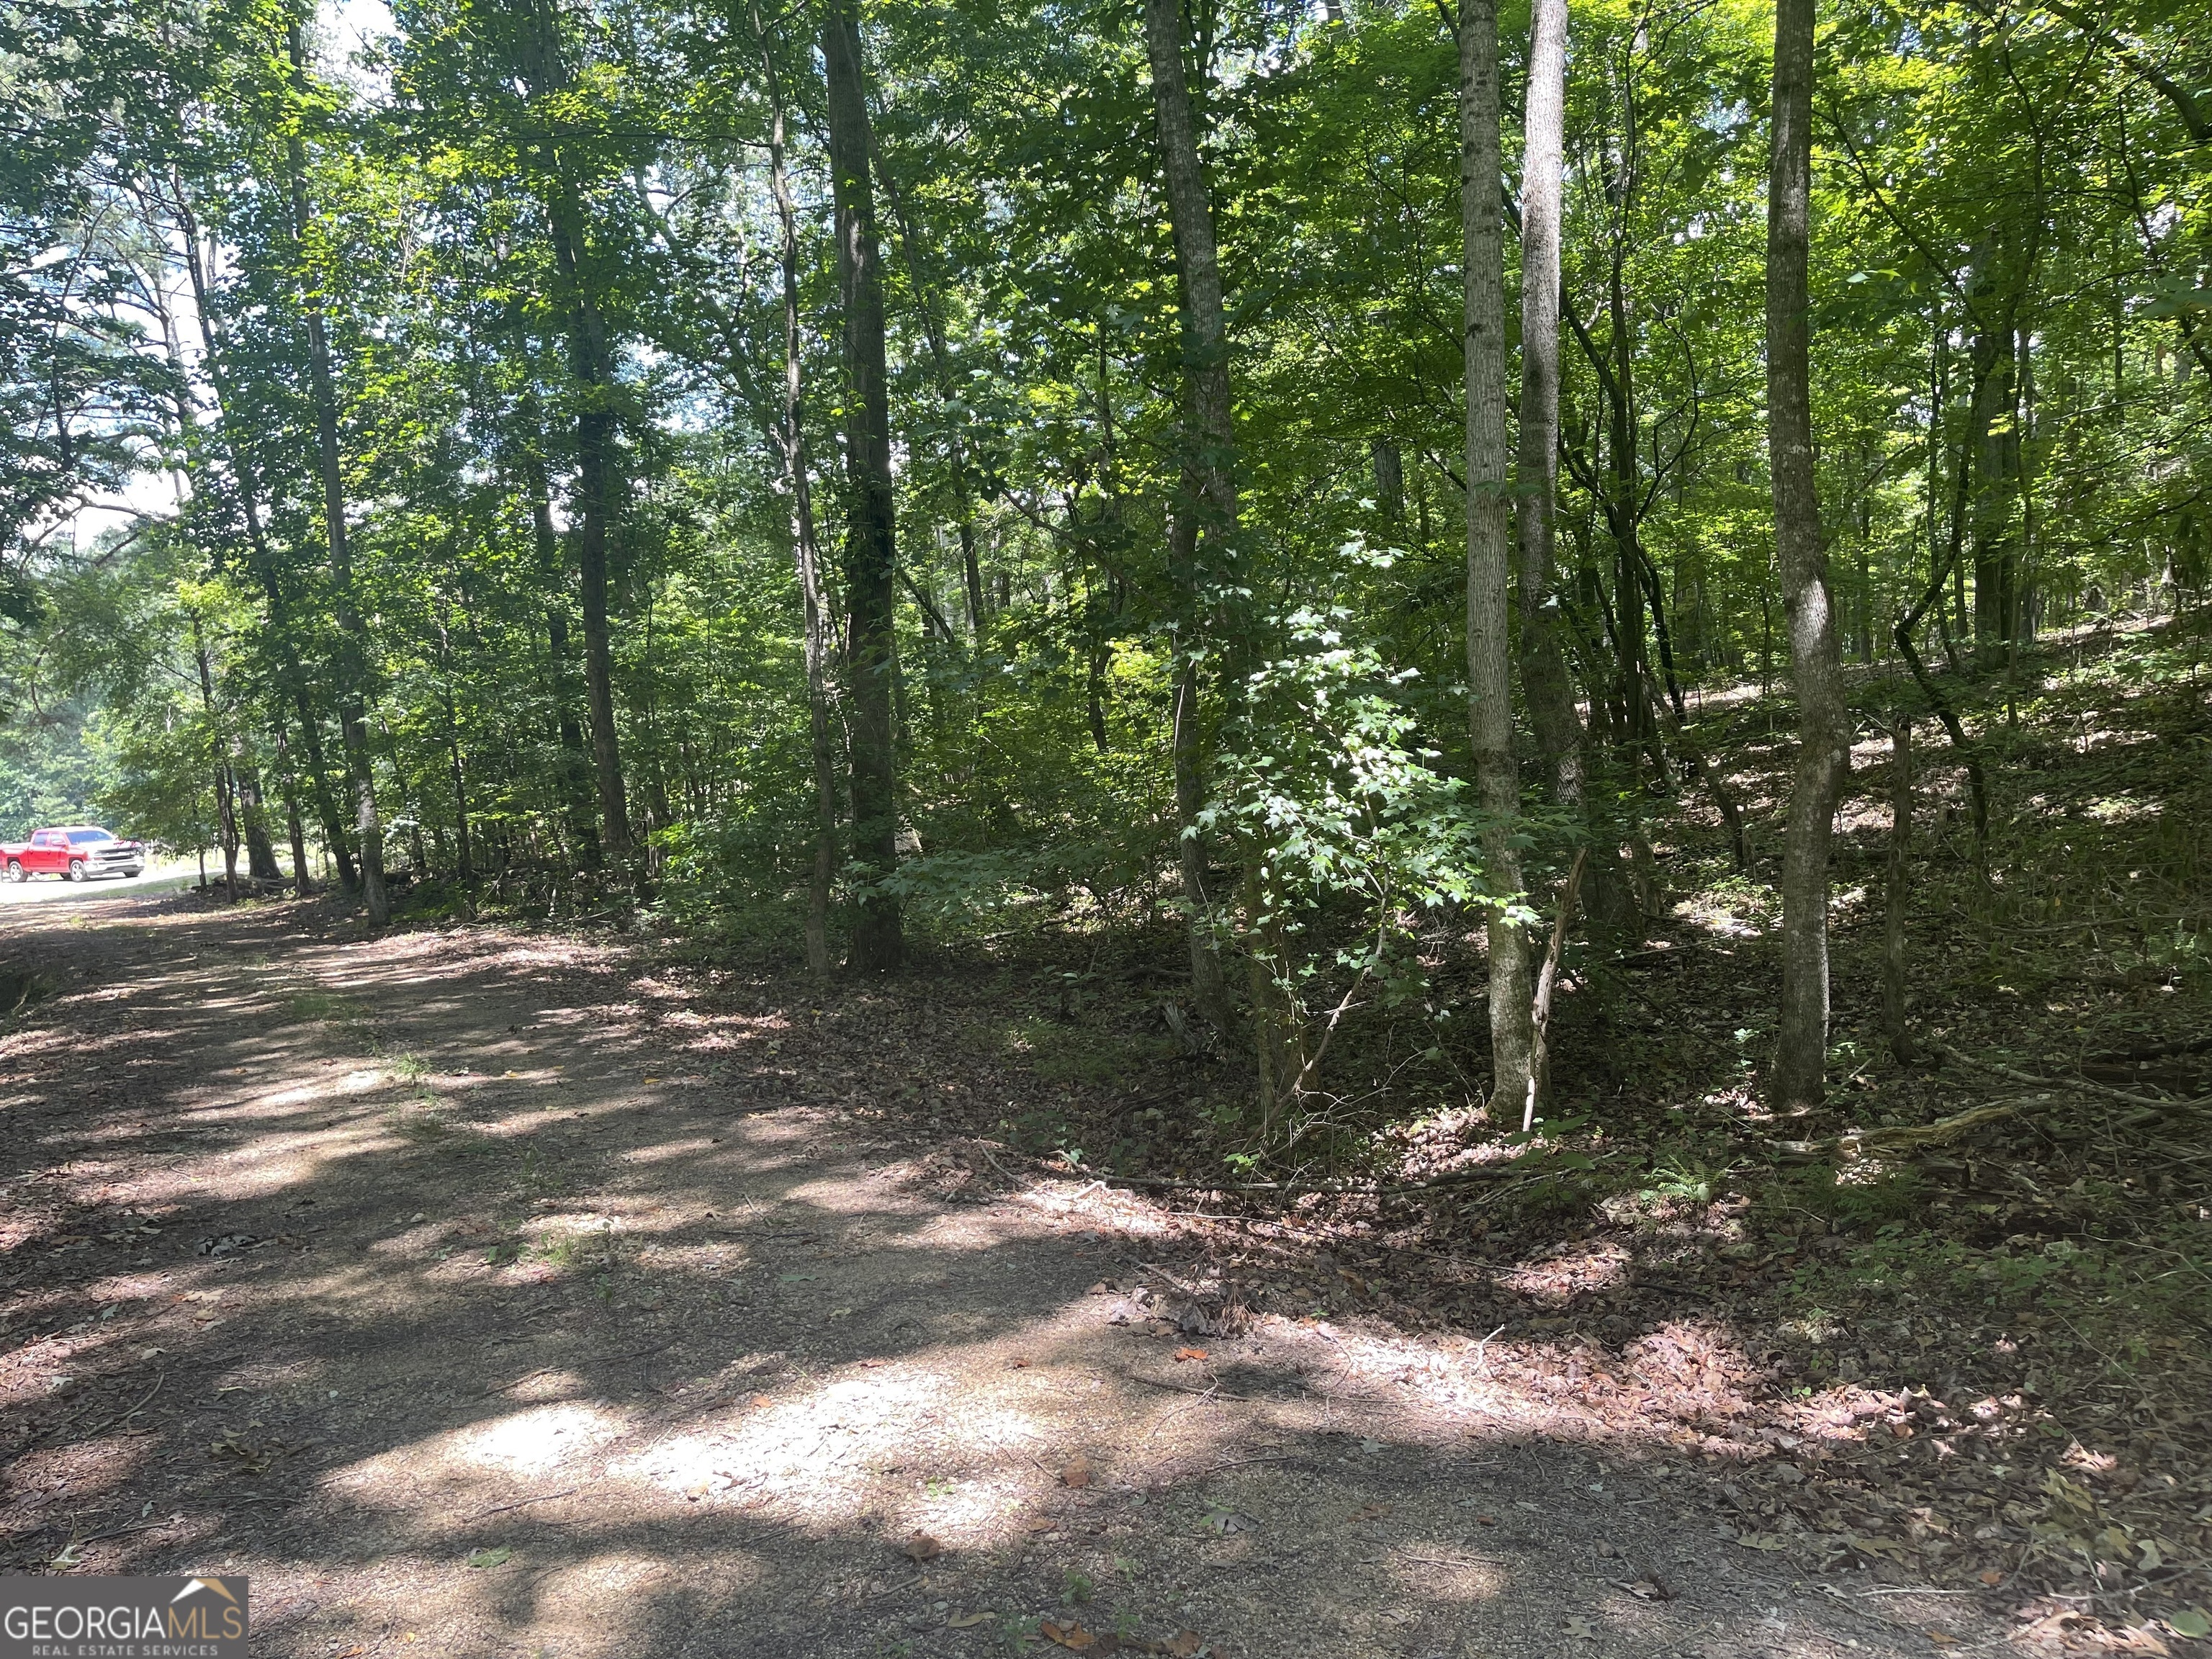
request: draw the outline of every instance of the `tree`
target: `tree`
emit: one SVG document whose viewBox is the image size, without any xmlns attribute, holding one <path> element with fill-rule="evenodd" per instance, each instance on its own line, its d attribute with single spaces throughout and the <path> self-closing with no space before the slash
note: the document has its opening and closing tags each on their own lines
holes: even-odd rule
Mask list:
<svg viewBox="0 0 2212 1659">
<path fill-rule="evenodd" d="M 873 200 L 872 135 L 860 32 L 850 0 L 825 0 L 823 41 L 830 165 L 836 208 L 836 253 L 846 356 L 846 517 L 845 581 L 848 608 L 847 678 L 852 703 L 851 767 L 854 855 L 863 885 L 853 936 L 852 966 L 868 973 L 896 969 L 903 956 L 900 898 L 884 884 L 896 871 L 900 820 L 892 689 L 897 665 L 896 506 L 890 441 L 883 278 Z"/>
<path fill-rule="evenodd" d="M 1798 714 L 1798 750 L 1788 811 L 1781 890 L 1784 908 L 1780 1018 L 1769 1100 L 1777 1109 L 1802 1109 L 1823 1103 L 1829 1017 L 1828 907 L 1830 844 L 1836 807 L 1848 769 L 1850 734 L 1843 704 L 1833 606 L 1821 541 L 1812 417 L 1809 289 L 1813 81 L 1814 70 L 1814 0 L 1778 0 L 1769 181 L 1766 303 L 1768 429 L 1776 544 Z"/>
<path fill-rule="evenodd" d="M 790 503 L 793 553 L 802 604 L 810 749 L 815 793 L 814 844 L 805 927 L 808 969 L 819 979 L 830 972 L 828 915 L 835 871 L 837 831 L 836 757 L 830 726 L 827 604 L 821 570 L 806 442 L 798 221 L 787 171 L 785 102 L 769 40 L 755 0 L 750 12 L 770 108 L 769 157 L 778 232 L 777 259 L 782 306 L 783 385 L 776 433 Z"/>
<path fill-rule="evenodd" d="M 384 873 L 384 847 L 368 737 L 366 706 L 371 670 L 368 634 L 356 594 L 331 361 L 319 297 L 311 288 L 301 296 L 314 416 L 324 528 L 340 645 L 337 665 L 341 728 L 354 806 L 354 829 L 364 904 L 371 925 L 382 927 L 391 919 Z M 312 221 L 307 190 L 305 146 L 296 129 L 286 134 L 287 179 L 300 279 L 313 283 L 320 277 L 307 263 Z M 289 58 L 299 90 L 306 92 L 306 61 L 297 23 L 288 27 Z"/>
<path fill-rule="evenodd" d="M 1512 750 L 1510 488 L 1505 439 L 1505 343 L 1498 27 L 1494 0 L 1462 0 L 1458 21 L 1461 93 L 1467 558 L 1467 649 L 1474 757 L 1486 878 L 1494 897 L 1487 927 L 1490 1024 L 1494 1102 L 1525 1115 L 1533 1110 L 1534 1087 L 1532 1016 L 1534 982 L 1528 941 L 1508 902 L 1519 900 L 1522 880 L 1516 837 L 1520 811 L 1518 769 Z"/>
<path fill-rule="evenodd" d="M 609 605 L 611 542 L 618 531 L 623 495 L 617 451 L 618 414 L 611 343 L 580 189 L 558 139 L 561 99 L 573 88 L 556 0 L 521 0 L 526 19 L 523 44 L 527 82 L 554 131 L 553 141 L 542 146 L 542 185 L 550 243 L 564 295 L 569 368 L 574 384 L 574 445 L 578 475 L 573 535 L 580 572 L 589 735 L 605 842 L 608 854 L 618 863 L 629 863 L 635 852 L 615 711 Z"/>
<path fill-rule="evenodd" d="M 1586 820 L 1584 735 L 1559 633 L 1563 624 L 1555 586 L 1559 372 L 1559 249 L 1568 8 L 1566 0 L 1535 0 L 1527 71 L 1520 210 L 1522 343 L 1516 502 L 1518 557 L 1517 664 L 1552 800 L 1578 826 Z M 1545 1031 L 1532 1019 L 1522 1127 L 1529 1127 L 1546 1074 Z"/>
<path fill-rule="evenodd" d="M 1188 918 L 1194 1000 L 1218 1031 L 1232 1024 L 1209 908 L 1208 847 L 1200 818 L 1206 799 L 1200 670 L 1209 645 L 1220 651 L 1217 586 L 1232 579 L 1228 566 L 1238 524 L 1228 342 L 1211 197 L 1194 130 L 1184 58 L 1185 26 L 1181 0 L 1146 0 L 1145 32 L 1154 118 L 1175 248 L 1182 361 L 1177 447 L 1181 474 L 1170 521 L 1169 559 L 1180 604 L 1172 682 L 1171 744 L 1179 825 L 1179 869 Z M 1262 1093 L 1272 1093 L 1272 1079 L 1263 1079 Z"/>
</svg>

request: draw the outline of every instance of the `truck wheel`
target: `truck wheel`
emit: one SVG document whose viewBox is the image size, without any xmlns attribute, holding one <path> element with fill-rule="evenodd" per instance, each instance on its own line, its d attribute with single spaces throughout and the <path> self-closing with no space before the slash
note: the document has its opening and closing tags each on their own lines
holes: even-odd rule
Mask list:
<svg viewBox="0 0 2212 1659">
<path fill-rule="evenodd" d="M 69 861 L 67 880 L 76 883 L 82 883 L 88 879 L 86 866 L 82 859 L 73 859 Z"/>
<path fill-rule="evenodd" d="M 21 883 L 27 880 L 27 875 L 20 860 L 10 858 L 7 863 L 7 875 L 9 879 L 14 882 Z"/>
</svg>

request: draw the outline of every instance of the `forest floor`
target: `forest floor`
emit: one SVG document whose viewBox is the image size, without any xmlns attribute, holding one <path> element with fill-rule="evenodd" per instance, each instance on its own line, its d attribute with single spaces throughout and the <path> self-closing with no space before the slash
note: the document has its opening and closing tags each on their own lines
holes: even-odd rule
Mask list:
<svg viewBox="0 0 2212 1659">
<path fill-rule="evenodd" d="M 1449 1204 L 1255 1207 L 1103 1185 L 1078 1149 L 1180 1118 L 1224 1084 L 1163 1034 L 1143 980 L 1016 954 L 826 992 L 675 942 L 422 918 L 378 938 L 330 903 L 125 896 L 0 916 L 0 1571 L 247 1573 L 259 1652 L 286 1656 L 871 1656 L 1047 1652 L 1629 1658 L 2191 1650 L 2212 1601 L 2212 1412 L 2204 1139 L 2066 1087 L 1894 1066 L 1868 1038 L 1864 930 L 1844 848 L 1838 1035 L 1869 1048 L 1831 1121 L 1764 1122 L 1739 1081 L 1768 926 L 1755 894 L 1663 848 L 1683 897 L 1610 1005 L 1563 1018 L 1560 1080 L 1573 1110 L 1602 1115 L 1585 1174 Z M 2021 1071 L 2202 1094 L 2203 984 L 2184 930 L 2156 954 L 2174 897 L 2134 836 L 2172 836 L 2201 862 L 2207 751 L 2203 691 L 2154 678 L 2127 697 L 2093 677 L 2025 723 L 2005 879 L 1969 902 L 1928 848 L 1916 985 L 1929 1028 Z M 2010 1112 L 1841 1182 L 1792 1163 L 1774 1139 L 1923 1125 L 1980 1103 Z M 1762 740 L 1753 729 L 1730 750 L 1750 791 Z"/>
<path fill-rule="evenodd" d="M 1073 1650 L 1352 1655 L 1905 1653 L 1989 1638 L 1978 1601 L 1855 1576 L 1846 1589 L 1725 1535 L 1727 1471 L 1677 1460 L 1662 1420 L 1550 1387 L 1576 1350 L 1525 1339 L 1492 1352 L 1369 1318 L 1255 1317 L 1232 1334 L 1175 1287 L 1218 1274 L 1169 1213 L 1079 1182 L 1019 1182 L 975 1202 L 965 1165 L 830 1104 L 842 1059 L 896 1076 L 902 1059 L 880 993 L 823 1009 L 654 978 L 620 948 L 478 927 L 363 936 L 313 906 L 137 900 L 10 916 L 8 951 L 57 981 L 6 1042 L 6 1338 L 0 1540 L 9 1571 L 246 1572 L 261 1652 L 287 1655 L 857 1655 L 988 1652 L 1058 1632 Z M 1644 1361 L 1734 1416 L 1741 1355 L 1681 1299 L 1651 1327 Z"/>
</svg>

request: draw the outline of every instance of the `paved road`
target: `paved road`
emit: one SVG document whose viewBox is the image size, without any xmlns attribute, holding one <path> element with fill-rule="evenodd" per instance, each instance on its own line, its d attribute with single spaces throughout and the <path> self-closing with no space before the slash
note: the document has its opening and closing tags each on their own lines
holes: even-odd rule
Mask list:
<svg viewBox="0 0 2212 1659">
<path fill-rule="evenodd" d="M 73 884 L 58 877 L 35 876 L 18 884 L 0 876 L 0 904 L 35 903 L 91 903 L 116 898 L 178 892 L 198 882 L 198 866 L 196 861 L 152 866 L 144 875 L 135 878 L 104 878 L 83 884 Z"/>
</svg>

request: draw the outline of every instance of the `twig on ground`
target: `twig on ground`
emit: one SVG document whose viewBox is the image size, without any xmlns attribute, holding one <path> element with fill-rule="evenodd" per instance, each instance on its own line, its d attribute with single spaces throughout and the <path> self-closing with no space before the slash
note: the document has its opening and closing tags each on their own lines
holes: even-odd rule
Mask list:
<svg viewBox="0 0 2212 1659">
<path fill-rule="evenodd" d="M 147 1520 L 125 1524 L 84 1537 L 71 1536 L 48 1565 L 57 1565 L 61 1558 L 88 1546 L 114 1538 L 151 1529 L 164 1523 L 162 1520 Z"/>
<path fill-rule="evenodd" d="M 1194 1300 L 1199 1298 L 1200 1291 L 1163 1269 L 1152 1264 L 1140 1261 L 1135 1264 L 1140 1273 L 1149 1273 L 1160 1279 L 1183 1297 Z"/>
<path fill-rule="evenodd" d="M 2081 1079 L 2057 1079 L 2042 1077 L 1970 1056 L 1948 1045 L 1930 1041 L 1929 1048 L 1942 1057 L 1971 1069 L 2040 1088 L 2075 1091 L 2138 1108 L 2136 1116 L 2121 1120 L 2119 1127 L 2131 1127 L 2171 1115 L 2192 1115 L 2212 1109 L 2212 1096 L 2187 1099 L 2160 1100 Z"/>
<path fill-rule="evenodd" d="M 465 1517 L 465 1521 L 471 1522 L 544 1502 L 548 1502 L 574 1496 L 580 1489 L 572 1488 L 556 1492 L 525 1498 L 481 1510 Z"/>
<path fill-rule="evenodd" d="M 118 1423 L 127 1421 L 139 1413 L 159 1393 L 166 1380 L 166 1370 L 158 1376 L 155 1384 L 129 1411 L 106 1420 L 94 1427 L 84 1431 L 87 1436 L 99 1433 Z"/>
<path fill-rule="evenodd" d="M 1468 1554 L 1455 1560 L 1412 1554 L 1401 1554 L 1395 1557 L 1378 1557 L 1371 1565 L 1380 1565 L 1390 1559 L 1449 1568 L 1459 1568 L 1472 1565 L 1502 1566 L 1510 1565 L 1499 1559 Z"/>
<path fill-rule="evenodd" d="M 1477 1343 L 1474 1354 L 1476 1375 L 1482 1375 L 1486 1373 L 1486 1351 L 1488 1345 L 1507 1328 L 1502 1322 Z"/>
<path fill-rule="evenodd" d="M 1199 1396 L 1247 1403 L 1265 1403 L 1263 1397 L 1223 1393 L 1216 1386 L 1200 1387 L 1161 1379 L 1133 1375 L 1126 1376 L 1127 1381 L 1166 1390 Z"/>
<path fill-rule="evenodd" d="M 1929 1124 L 1874 1129 L 1814 1141 L 1773 1139 L 1765 1144 L 1790 1161 L 1808 1162 L 1838 1155 L 1906 1153 L 1954 1141 L 1975 1128 L 2013 1117 L 2037 1101 L 2020 1100 L 1980 1105 Z"/>
<path fill-rule="evenodd" d="M 1286 1197 L 1310 1194 L 1387 1197 L 1421 1194 L 1513 1177 L 1534 1178 L 1542 1173 L 1518 1158 L 1451 1173 L 1424 1181 L 1396 1183 L 1358 1181 L 1305 1182 L 1237 1182 L 1129 1176 L 1108 1176 L 1100 1178 L 1116 1185 L 1173 1190 L 1265 1194 Z"/>
<path fill-rule="evenodd" d="M 1207 1471 L 1207 1474 L 1217 1474 L 1237 1468 L 1262 1464 L 1299 1461 L 1297 1453 L 1282 1453 L 1230 1460 L 1216 1465 Z"/>
</svg>

